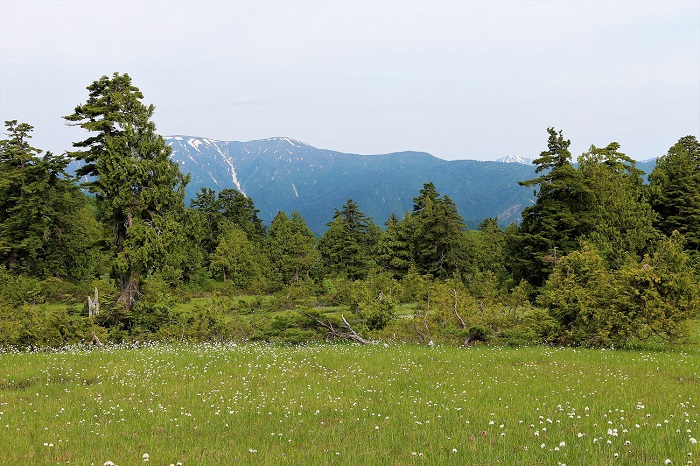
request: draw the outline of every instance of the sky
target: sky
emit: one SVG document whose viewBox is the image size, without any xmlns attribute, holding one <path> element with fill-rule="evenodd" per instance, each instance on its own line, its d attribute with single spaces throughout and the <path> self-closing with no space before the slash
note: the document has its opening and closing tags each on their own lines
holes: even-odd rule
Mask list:
<svg viewBox="0 0 700 466">
<path fill-rule="evenodd" d="M 682 136 L 700 134 L 700 0 L 592 1 L 272 1 L 0 0 L 0 120 L 17 120 L 34 125 L 33 146 L 60 154 L 88 135 L 79 128 L 66 126 L 62 117 L 87 100 L 87 86 L 104 75 L 127 72 L 144 95 L 144 102 L 156 105 L 154 120 L 161 135 L 183 134 L 214 139 L 244 141 L 273 137 L 292 137 L 319 148 L 362 154 L 377 154 L 409 150 L 424 151 L 444 159 L 494 160 L 511 154 L 534 158 L 546 148 L 548 126 L 563 131 L 575 159 L 591 146 L 619 142 L 624 153 L 640 161 L 661 156 Z"/>
</svg>

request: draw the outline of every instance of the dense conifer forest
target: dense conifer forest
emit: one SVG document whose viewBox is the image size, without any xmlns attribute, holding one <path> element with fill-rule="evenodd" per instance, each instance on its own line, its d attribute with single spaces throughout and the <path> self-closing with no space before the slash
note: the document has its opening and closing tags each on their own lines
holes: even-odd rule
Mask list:
<svg viewBox="0 0 700 466">
<path fill-rule="evenodd" d="M 74 143 L 74 150 L 58 156 L 30 145 L 33 128 L 28 122 L 6 121 L 0 151 L 0 346 L 34 347 L 150 340 L 260 340 L 292 344 L 334 338 L 366 342 L 388 340 L 461 345 L 482 342 L 617 347 L 648 341 L 680 342 L 700 308 L 700 144 L 695 136 L 683 136 L 658 161 L 645 184 L 643 174 L 617 143 L 591 148 L 574 160 L 563 132 L 550 127 L 536 163 L 538 177 L 520 182 L 535 191 L 536 203 L 524 210 L 521 222 L 501 230 L 495 218 L 466 226 L 451 198 L 440 194 L 429 179 L 415 196 L 412 210 L 386 219 L 369 219 L 352 198 L 328 214 L 327 232 L 316 238 L 298 212 L 280 212 L 268 226 L 261 221 L 252 199 L 235 190 L 202 189 L 187 206 L 184 193 L 190 176 L 181 172 L 152 121 L 154 110 L 127 74 L 114 73 L 90 84 L 86 101 L 64 117 L 67 123 L 82 129 L 86 139 Z M 83 162 L 75 177 L 66 171 L 71 159 Z"/>
</svg>

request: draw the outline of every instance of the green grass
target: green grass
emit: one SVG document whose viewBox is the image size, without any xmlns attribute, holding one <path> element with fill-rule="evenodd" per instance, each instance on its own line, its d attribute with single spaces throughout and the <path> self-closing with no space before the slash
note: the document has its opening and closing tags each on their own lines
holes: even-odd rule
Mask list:
<svg viewBox="0 0 700 466">
<path fill-rule="evenodd" d="M 155 345 L 146 347 L 36 353 L 0 353 L 0 464 L 102 464 L 109 459 L 118 465 L 141 464 L 144 452 L 150 454 L 151 464 L 215 465 L 220 464 L 503 464 L 553 465 L 662 464 L 668 459 L 674 464 L 700 461 L 699 445 L 690 440 L 700 438 L 700 352 L 691 347 L 666 351 L 612 351 L 549 348 L 452 347 L 320 345 L 281 347 L 265 345 Z"/>
</svg>

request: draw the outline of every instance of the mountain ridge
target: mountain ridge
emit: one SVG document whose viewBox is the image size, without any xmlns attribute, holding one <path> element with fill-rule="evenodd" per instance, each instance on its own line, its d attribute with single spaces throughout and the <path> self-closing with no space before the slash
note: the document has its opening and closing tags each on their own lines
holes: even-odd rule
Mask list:
<svg viewBox="0 0 700 466">
<path fill-rule="evenodd" d="M 424 152 L 409 151 L 371 155 L 352 154 L 317 148 L 290 137 L 278 137 L 247 141 L 227 141 L 180 134 L 164 137 L 172 150 L 172 159 L 178 163 L 183 172 L 190 172 L 192 179 L 187 188 L 187 196 L 193 199 L 203 186 L 220 191 L 232 187 L 253 199 L 262 219 L 267 223 L 281 210 L 288 213 L 298 209 L 313 232 L 321 235 L 336 209 L 340 209 L 348 198 L 355 200 L 363 211 L 381 226 L 393 212 L 402 217 L 404 212 L 412 210 L 413 199 L 425 183 L 433 182 L 439 192 L 452 198 L 469 227 L 474 228 L 485 218 L 497 216 L 502 225 L 519 220 L 521 209 L 535 201 L 531 190 L 518 186 L 517 181 L 534 177 L 534 166 L 490 161 L 460 160 L 447 161 Z"/>
</svg>

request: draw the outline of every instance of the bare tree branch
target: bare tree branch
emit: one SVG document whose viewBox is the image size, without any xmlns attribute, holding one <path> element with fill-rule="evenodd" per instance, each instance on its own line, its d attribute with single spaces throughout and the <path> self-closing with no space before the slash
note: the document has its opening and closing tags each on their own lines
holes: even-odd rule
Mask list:
<svg viewBox="0 0 700 466">
<path fill-rule="evenodd" d="M 345 318 L 344 315 L 341 315 L 344 325 L 337 327 L 333 325 L 330 321 L 323 321 L 315 315 L 308 313 L 304 313 L 304 315 L 313 320 L 319 325 L 327 330 L 326 337 L 351 340 L 367 345 L 372 343 L 370 341 L 363 338 L 354 330 Z"/>
</svg>

